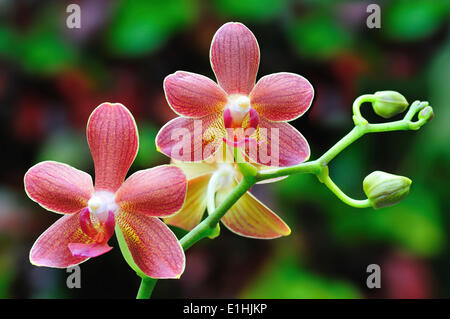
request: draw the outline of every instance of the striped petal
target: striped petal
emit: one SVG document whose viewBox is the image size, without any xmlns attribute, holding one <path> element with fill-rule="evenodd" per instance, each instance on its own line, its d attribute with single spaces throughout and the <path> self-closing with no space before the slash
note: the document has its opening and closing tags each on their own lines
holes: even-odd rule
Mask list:
<svg viewBox="0 0 450 319">
<path fill-rule="evenodd" d="M 116 194 L 116 201 L 121 209 L 130 213 L 139 213 L 151 216 L 160 217 L 172 215 L 180 210 L 183 205 L 185 199 L 187 186 L 186 178 L 181 169 L 174 166 L 165 165 L 136 172 L 127 179 L 119 189 Z"/>
<path fill-rule="evenodd" d="M 135 158 L 138 148 L 138 134 L 136 125 L 133 117 L 126 107 L 118 103 L 103 103 L 94 110 L 89 119 L 87 126 L 87 137 L 94 162 L 95 168 L 95 186 L 96 190 L 105 190 L 115 192 L 123 182 L 128 171 Z"/>
<path fill-rule="evenodd" d="M 182 169 L 188 180 L 192 179 L 201 175 L 213 173 L 218 167 L 219 163 L 234 163 L 234 156 L 230 148 L 223 141 L 222 145 L 214 155 L 207 160 L 200 162 L 196 163 L 188 162 L 184 162 L 172 159 L 171 162 L 176 166 Z"/>
<path fill-rule="evenodd" d="M 207 174 L 214 172 L 217 168 L 217 165 L 214 163 L 208 163 L 205 161 L 193 163 L 191 162 L 184 162 L 171 159 L 171 163 L 177 167 L 181 168 L 186 176 L 187 180 L 190 180 L 197 177 L 202 175 Z"/>
<path fill-rule="evenodd" d="M 143 273 L 152 278 L 178 278 L 184 270 L 185 264 L 184 252 L 176 237 L 168 227 L 160 219 L 137 213 L 132 213 L 121 211 L 118 215 L 116 220 L 123 233 L 125 241 L 132 256 L 133 260 Z"/>
<path fill-rule="evenodd" d="M 251 105 L 257 111 L 260 116 L 272 121 L 290 121 L 304 114 L 310 106 L 312 102 L 314 94 L 313 88 L 309 81 L 299 75 L 291 73 L 277 73 L 263 77 L 259 80 L 250 94 Z"/>
<path fill-rule="evenodd" d="M 68 246 L 73 256 L 78 257 L 87 257 L 89 258 L 96 257 L 105 253 L 111 250 L 113 248 L 111 247 L 105 243 L 92 243 L 88 244 L 76 243 L 69 243 Z"/>
<path fill-rule="evenodd" d="M 164 81 L 164 89 L 168 103 L 175 112 L 180 116 L 193 117 L 202 117 L 222 110 L 227 102 L 227 95 L 214 81 L 204 76 L 198 74 L 187 72 L 179 71 L 166 77 Z"/>
<path fill-rule="evenodd" d="M 222 144 L 222 139 L 225 133 L 222 114 L 219 112 L 201 118 L 195 119 L 180 117 L 173 119 L 161 128 L 156 138 L 156 144 L 158 148 L 162 153 L 176 160 L 194 162 L 201 161 L 207 159 L 215 153 Z"/>
<path fill-rule="evenodd" d="M 265 239 L 270 239 L 289 235 L 291 231 L 287 224 L 286 224 L 274 213 L 267 207 L 258 200 L 249 192 L 247 192 L 234 204 L 221 220 L 225 226 L 233 232 L 239 235 L 252 238 Z M 216 202 L 220 203 L 228 194 L 227 190 L 226 192 L 218 192 L 216 196 Z"/>
<path fill-rule="evenodd" d="M 35 201 L 43 207 L 51 211 L 68 214 L 76 212 L 87 206 L 88 201 L 94 191 L 92 180 L 89 174 L 83 172 L 68 165 L 56 162 L 46 161 L 37 164 L 28 170 L 24 178 L 25 191 L 32 200 Z"/>
<path fill-rule="evenodd" d="M 310 149 L 307 141 L 296 129 L 289 124 L 284 122 L 272 122 L 265 119 L 261 118 L 259 127 L 251 138 L 257 143 L 246 143 L 245 148 L 245 153 L 251 160 L 263 165 L 281 167 L 291 166 L 306 161 L 310 155 Z"/>
<path fill-rule="evenodd" d="M 66 268 L 80 263 L 88 259 L 87 257 L 74 256 L 69 248 L 69 244 L 73 243 L 86 244 L 90 241 L 89 237 L 83 233 L 80 227 L 78 213 L 65 215 L 58 220 L 37 239 L 32 248 L 30 254 L 30 259 L 31 263 L 38 266 L 42 266 L 60 268 Z"/>
<path fill-rule="evenodd" d="M 188 185 L 186 200 L 181 211 L 172 216 L 163 220 L 168 224 L 179 227 L 188 231 L 192 230 L 196 226 L 200 223 L 206 208 L 206 193 L 211 174 L 205 174 L 189 180 Z M 198 163 L 193 163 L 190 165 L 195 165 Z"/>
<path fill-rule="evenodd" d="M 248 95 L 254 86 L 259 65 L 260 55 L 258 43 L 254 35 L 247 27 L 240 23 L 231 22 L 223 25 L 216 33 L 213 38 L 210 51 L 210 56 L 211 64 L 219 84 L 228 94 L 243 94 Z"/>
</svg>

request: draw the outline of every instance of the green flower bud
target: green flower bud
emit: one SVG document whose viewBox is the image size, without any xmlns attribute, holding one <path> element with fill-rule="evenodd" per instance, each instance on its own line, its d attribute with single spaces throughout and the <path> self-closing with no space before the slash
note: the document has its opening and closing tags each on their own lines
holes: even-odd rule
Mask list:
<svg viewBox="0 0 450 319">
<path fill-rule="evenodd" d="M 423 119 L 427 121 L 429 121 L 434 117 L 434 113 L 432 107 L 430 106 L 426 106 L 421 112 L 420 110 L 419 116 L 418 114 L 419 119 Z"/>
<path fill-rule="evenodd" d="M 372 103 L 373 108 L 375 113 L 380 116 L 384 118 L 390 118 L 405 111 L 409 105 L 405 97 L 399 93 L 395 91 L 379 91 L 374 94 L 375 99 Z"/>
<path fill-rule="evenodd" d="M 373 207 L 377 209 L 380 208 L 394 205 L 403 200 L 408 194 L 412 182 L 409 178 L 380 171 L 374 171 L 365 178 L 363 182 L 363 189 L 366 195 L 371 202 Z"/>
</svg>

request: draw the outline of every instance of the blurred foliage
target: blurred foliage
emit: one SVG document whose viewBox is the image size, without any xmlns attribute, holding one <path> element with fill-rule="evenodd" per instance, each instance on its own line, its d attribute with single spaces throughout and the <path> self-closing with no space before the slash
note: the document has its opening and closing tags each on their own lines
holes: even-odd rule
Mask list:
<svg viewBox="0 0 450 319">
<path fill-rule="evenodd" d="M 57 5 L 53 6 L 48 6 L 38 13 L 36 17 L 26 29 L 22 32 L 6 30 L 9 42 L 4 47 L 0 45 L 0 50 L 5 49 L 9 56 L 22 66 L 26 71 L 38 74 L 53 74 L 67 68 L 75 63 L 77 58 L 77 50 L 64 37 L 60 24 L 60 20 L 54 18 L 62 7 Z"/>
<path fill-rule="evenodd" d="M 315 12 L 297 19 L 291 25 L 289 33 L 291 40 L 295 47 L 301 55 L 310 58 L 330 58 L 348 51 L 351 47 L 353 40 L 352 34 L 347 30 L 329 13 L 319 10 Z"/>
<path fill-rule="evenodd" d="M 237 19 L 243 19 L 258 22 L 270 20 L 284 13 L 284 11 L 288 9 L 288 0 L 248 0 L 244 1 L 240 0 L 213 0 L 215 6 L 221 15 L 222 15 L 226 18 Z"/>
<path fill-rule="evenodd" d="M 64 286 L 65 272 L 33 267 L 26 262 L 28 250 L 41 231 L 50 225 L 49 215 L 26 197 L 23 191 L 23 175 L 30 166 L 41 160 L 56 160 L 93 173 L 93 166 L 85 135 L 85 124 L 92 109 L 105 99 L 118 101 L 131 108 L 138 124 L 141 145 L 131 171 L 169 162 L 155 148 L 155 137 L 160 127 L 174 116 L 162 98 L 162 80 L 180 61 L 205 75 L 209 72 L 208 49 L 215 30 L 227 21 L 242 21 L 253 31 L 261 45 L 261 69 L 300 73 L 310 80 L 317 91 L 314 103 L 307 115 L 292 123 L 309 139 L 314 159 L 331 146 L 351 128 L 351 103 L 358 95 L 388 89 L 398 90 L 411 102 L 415 99 L 429 99 L 436 117 L 417 133 L 412 132 L 364 137 L 335 159 L 330 168 L 331 176 L 343 190 L 356 198 L 363 198 L 362 181 L 372 170 L 379 169 L 409 177 L 414 181 L 408 198 L 399 205 L 379 210 L 350 208 L 337 199 L 312 175 L 292 176 L 278 183 L 262 186 L 258 195 L 291 226 L 294 235 L 268 243 L 241 238 L 223 243 L 231 250 L 263 247 L 242 259 L 222 255 L 224 251 L 211 249 L 208 241 L 199 243 L 194 266 L 180 281 L 170 281 L 167 297 L 173 297 L 182 287 L 189 296 L 194 289 L 201 296 L 222 296 L 254 298 L 358 298 L 374 295 L 364 289 L 364 267 L 370 262 L 380 263 L 404 252 L 408 257 L 407 265 L 415 265 L 424 260 L 435 264 L 423 266 L 437 282 L 436 296 L 450 297 L 450 276 L 446 275 L 450 262 L 450 251 L 446 244 L 450 227 L 448 192 L 450 176 L 450 109 L 447 104 L 450 99 L 450 2 L 446 0 L 394 0 L 381 2 L 381 29 L 366 29 L 367 5 L 373 2 L 320 0 L 146 0 L 96 2 L 102 5 L 93 6 L 95 0 L 82 0 L 81 9 L 88 7 L 95 23 L 89 28 L 89 14 L 80 30 L 68 30 L 65 26 L 65 3 L 50 1 L 0 1 L 0 112 L 2 149 L 6 151 L 0 187 L 8 188 L 7 197 L 17 197 L 27 208 L 19 207 L 20 214 L 0 199 L 0 217 L 5 216 L 9 228 L 0 231 L 0 297 L 34 297 L 97 296 L 134 291 L 134 277 L 117 252 L 83 264 L 83 272 L 96 278 L 117 278 L 117 292 L 96 284 L 81 292 L 67 291 Z M 227 290 L 222 283 L 243 282 L 244 289 Z M 235 269 L 246 269 L 251 264 L 261 263 L 250 276 Z M 215 275 L 198 285 L 198 278 L 207 273 L 206 267 Z M 11 237 L 11 225 L 22 231 Z M 367 108 L 363 108 L 370 119 L 378 120 Z M 299 237 L 305 251 L 296 251 Z M 218 241 L 227 239 L 225 229 Z M 392 296 L 382 290 L 378 296 Z M 185 233 L 174 228 L 179 237 Z M 21 219 L 25 214 L 34 220 Z"/>
<path fill-rule="evenodd" d="M 406 41 L 417 40 L 429 36 L 439 28 L 445 21 L 449 19 L 450 9 L 450 2 L 445 0 L 430 1 L 428 0 L 395 0 L 388 3 L 388 9 L 384 18 L 383 33 L 390 38 L 402 41 Z"/>
<path fill-rule="evenodd" d="M 360 298 L 360 295 L 356 288 L 344 280 L 330 279 L 323 275 L 315 274 L 301 266 L 297 261 L 295 257 L 295 252 L 291 251 L 289 253 L 280 254 L 272 259 L 262 272 L 256 275 L 252 284 L 243 291 L 240 297 L 254 299 L 289 299 L 298 298 L 317 299 L 315 298 L 326 299 L 341 299 Z"/>
<path fill-rule="evenodd" d="M 71 130 L 55 131 L 52 135 L 45 140 L 36 159 L 36 162 L 50 160 L 64 163 L 78 168 L 79 169 L 87 169 L 93 164 L 87 142 L 84 135 L 79 132 L 75 132 Z"/>
<path fill-rule="evenodd" d="M 156 145 L 155 141 L 159 128 L 149 122 L 142 122 L 137 124 L 139 132 L 139 150 L 135 162 L 138 166 L 143 167 L 149 167 L 157 164 L 157 163 L 165 160 L 165 158 L 160 152 L 155 152 L 156 148 Z"/>
<path fill-rule="evenodd" d="M 107 43 L 114 53 L 122 55 L 138 55 L 148 53 L 154 51 L 164 45 L 172 33 L 179 30 L 187 27 L 196 19 L 198 12 L 197 0 L 161 0 L 151 1 L 143 0 L 123 1 L 117 2 L 117 7 L 110 26 L 108 30 Z"/>
</svg>

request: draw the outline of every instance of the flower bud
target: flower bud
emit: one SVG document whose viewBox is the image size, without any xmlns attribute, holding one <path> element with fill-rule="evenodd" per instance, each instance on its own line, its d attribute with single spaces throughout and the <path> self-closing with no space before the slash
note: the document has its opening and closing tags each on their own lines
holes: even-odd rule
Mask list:
<svg viewBox="0 0 450 319">
<path fill-rule="evenodd" d="M 363 182 L 363 189 L 368 198 L 371 202 L 372 206 L 377 209 L 380 208 L 394 205 L 403 200 L 408 194 L 412 182 L 409 178 L 380 171 L 374 171 L 365 178 Z"/>
<path fill-rule="evenodd" d="M 420 110 L 419 116 L 418 114 L 419 119 L 423 119 L 427 121 L 429 121 L 434 117 L 434 113 L 432 107 L 430 106 L 426 106 L 421 112 Z"/>
<path fill-rule="evenodd" d="M 395 91 L 379 91 L 374 94 L 375 99 L 372 103 L 373 108 L 375 113 L 380 116 L 384 118 L 390 118 L 405 111 L 409 105 L 405 97 L 399 93 Z"/>
</svg>

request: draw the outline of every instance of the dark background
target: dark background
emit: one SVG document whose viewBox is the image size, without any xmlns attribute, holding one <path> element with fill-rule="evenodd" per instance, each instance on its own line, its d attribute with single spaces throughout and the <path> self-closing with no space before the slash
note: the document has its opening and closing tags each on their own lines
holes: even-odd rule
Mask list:
<svg viewBox="0 0 450 319">
<path fill-rule="evenodd" d="M 137 120 L 141 143 L 138 156 L 130 172 L 168 162 L 168 158 L 155 151 L 154 138 L 160 127 L 175 116 L 165 101 L 162 83 L 165 76 L 178 70 L 194 72 L 214 78 L 209 61 L 209 46 L 215 31 L 226 21 L 240 21 L 249 27 L 258 39 L 261 51 L 261 61 L 258 77 L 283 70 L 303 75 L 313 84 L 316 94 L 312 107 L 303 117 L 292 122 L 309 141 L 314 160 L 352 128 L 351 105 L 357 96 L 382 90 L 398 90 L 410 101 L 427 99 L 434 108 L 435 118 L 418 132 L 394 132 L 367 136 L 350 147 L 331 163 L 331 175 L 341 188 L 355 198 L 363 198 L 362 181 L 371 171 L 380 170 L 410 177 L 413 181 L 409 197 L 399 205 L 381 210 L 351 208 L 342 203 L 312 176 L 297 175 L 278 183 L 255 187 L 253 193 L 287 221 L 293 231 L 289 237 L 270 241 L 246 239 L 232 234 L 223 227 L 221 236 L 214 240 L 203 240 L 187 252 L 187 268 L 181 279 L 160 281 L 153 292 L 155 298 L 425 298 L 450 296 L 450 252 L 447 242 L 449 228 L 450 128 L 450 38 L 448 1 L 405 0 L 377 1 L 381 8 L 381 29 L 368 29 L 366 7 L 375 1 L 216 0 L 106 1 L 21 1 L 3 0 L 0 6 L 0 298 L 134 298 L 140 281 L 123 260 L 114 237 L 110 243 L 115 248 L 109 253 L 81 264 L 82 289 L 67 289 L 65 270 L 35 267 L 29 263 L 28 254 L 35 239 L 60 216 L 44 210 L 28 198 L 23 189 L 23 177 L 28 168 L 42 160 L 60 161 L 93 174 L 93 166 L 85 136 L 85 127 L 89 114 L 101 101 L 120 102 L 129 108 Z M 369 290 L 366 286 L 366 267 L 373 262 L 381 266 L 382 289 Z M 81 29 L 67 29 L 66 5 L 77 2 L 81 8 Z M 371 121 L 380 121 L 366 105 L 362 113 Z M 183 231 L 173 229 L 180 237 Z"/>
</svg>

